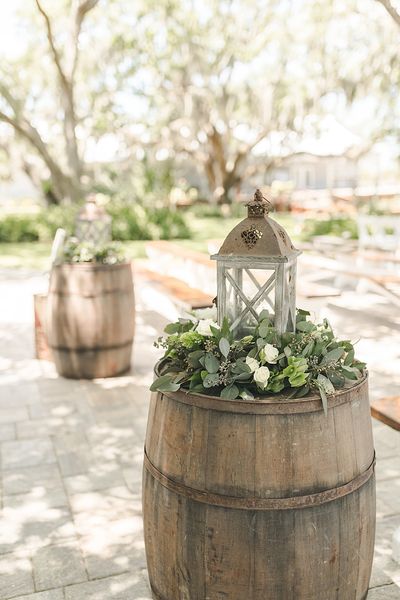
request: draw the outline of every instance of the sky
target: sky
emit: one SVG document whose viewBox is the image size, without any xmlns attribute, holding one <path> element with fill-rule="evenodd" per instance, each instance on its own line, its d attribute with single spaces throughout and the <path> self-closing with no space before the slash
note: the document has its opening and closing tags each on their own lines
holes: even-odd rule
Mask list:
<svg viewBox="0 0 400 600">
<path fill-rule="evenodd" d="M 16 44 L 16 38 L 15 31 L 17 24 L 17 16 L 18 10 L 22 7 L 24 3 L 31 1 L 32 0 L 0 0 L 0 51 L 1 57 L 13 56 L 18 55 L 18 53 L 23 46 L 20 39 Z"/>
</svg>

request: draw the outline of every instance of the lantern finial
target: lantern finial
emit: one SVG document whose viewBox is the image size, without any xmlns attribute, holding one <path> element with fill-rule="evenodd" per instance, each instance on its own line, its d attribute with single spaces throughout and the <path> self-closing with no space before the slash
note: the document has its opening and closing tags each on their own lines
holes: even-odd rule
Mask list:
<svg viewBox="0 0 400 600">
<path fill-rule="evenodd" d="M 247 203 L 248 211 L 248 217 L 262 217 L 272 211 L 272 205 L 262 194 L 261 190 L 257 189 L 254 195 L 254 197 L 251 201 Z"/>
</svg>

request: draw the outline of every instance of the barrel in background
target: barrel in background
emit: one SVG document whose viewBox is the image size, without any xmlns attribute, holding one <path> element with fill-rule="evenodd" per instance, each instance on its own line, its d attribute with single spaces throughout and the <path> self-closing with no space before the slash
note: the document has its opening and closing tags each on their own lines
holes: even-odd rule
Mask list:
<svg viewBox="0 0 400 600">
<path fill-rule="evenodd" d="M 95 378 L 116 376 L 130 369 L 134 330 L 135 312 L 132 270 L 130 264 L 103 265 L 91 263 L 81 264 L 62 264 L 53 267 L 50 280 L 48 303 L 48 337 L 56 368 L 59 374 L 71 378 Z"/>
<path fill-rule="evenodd" d="M 33 298 L 34 300 L 34 331 L 35 353 L 35 358 L 42 360 L 52 361 L 51 351 L 48 344 L 46 325 L 47 299 L 47 294 L 34 294 Z"/>
</svg>

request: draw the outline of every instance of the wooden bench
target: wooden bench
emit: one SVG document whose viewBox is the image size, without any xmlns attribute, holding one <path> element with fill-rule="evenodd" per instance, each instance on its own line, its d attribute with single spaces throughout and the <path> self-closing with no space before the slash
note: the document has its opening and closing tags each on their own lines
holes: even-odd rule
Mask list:
<svg viewBox="0 0 400 600">
<path fill-rule="evenodd" d="M 177 243 L 165 241 L 151 241 L 146 244 L 146 253 L 151 262 L 151 269 L 163 275 L 174 278 L 183 282 L 190 288 L 199 290 L 208 295 L 214 297 L 216 293 L 217 286 L 216 281 L 216 267 L 215 262 L 211 260 L 207 254 L 189 249 Z"/>
<path fill-rule="evenodd" d="M 362 264 L 357 264 L 355 257 L 350 255 L 348 259 L 342 258 L 338 260 L 324 256 L 317 256 L 310 254 L 305 254 L 302 258 L 303 263 L 309 267 L 325 270 L 335 273 L 348 276 L 359 281 L 366 281 L 371 289 L 387 298 L 395 305 L 400 307 L 400 296 L 398 292 L 391 289 L 391 285 L 400 285 L 400 272 L 396 271 L 394 267 L 389 270 L 382 267 Z"/>
<path fill-rule="evenodd" d="M 394 396 L 392 397 L 386 397 L 371 403 L 371 413 L 374 418 L 381 421 L 395 430 L 400 431 L 400 396 Z"/>
<path fill-rule="evenodd" d="M 141 266 L 135 266 L 135 274 L 147 282 L 154 286 L 161 292 L 169 297 L 173 302 L 177 306 L 184 311 L 202 308 L 212 307 L 213 296 L 205 293 L 201 290 L 188 286 L 182 281 L 176 278 L 156 272 Z"/>
</svg>

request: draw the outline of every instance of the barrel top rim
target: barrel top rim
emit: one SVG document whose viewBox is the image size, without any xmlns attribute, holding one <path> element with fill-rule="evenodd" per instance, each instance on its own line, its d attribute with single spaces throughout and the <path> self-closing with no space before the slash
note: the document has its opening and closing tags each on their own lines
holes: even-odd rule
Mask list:
<svg viewBox="0 0 400 600">
<path fill-rule="evenodd" d="M 215 406 L 228 407 L 235 407 L 234 406 L 252 409 L 259 407 L 274 407 L 285 406 L 289 408 L 292 406 L 303 407 L 314 405 L 317 403 L 322 408 L 320 395 L 315 394 L 309 395 L 299 398 L 288 398 L 280 394 L 261 397 L 257 397 L 253 400 L 245 400 L 241 399 L 229 400 L 216 396 L 191 392 L 190 390 L 183 389 L 176 392 L 162 392 L 163 395 L 174 397 L 183 396 L 187 397 L 192 396 L 215 404 Z M 335 391 L 335 393 L 328 396 L 328 406 L 343 395 L 347 395 L 362 386 L 368 378 L 368 371 L 365 369 L 361 378 L 349 386 Z M 158 361 L 155 366 L 154 371 L 157 376 L 159 375 L 158 368 L 160 361 Z"/>
</svg>

